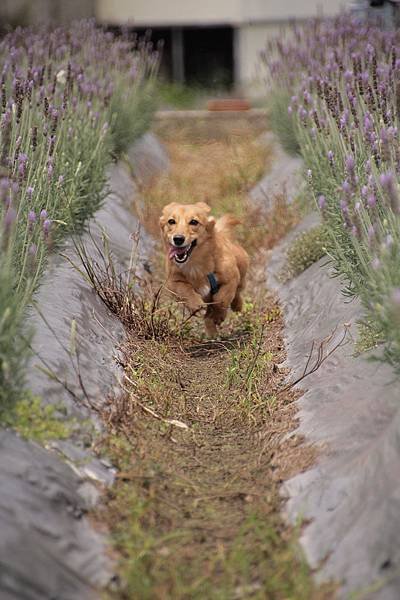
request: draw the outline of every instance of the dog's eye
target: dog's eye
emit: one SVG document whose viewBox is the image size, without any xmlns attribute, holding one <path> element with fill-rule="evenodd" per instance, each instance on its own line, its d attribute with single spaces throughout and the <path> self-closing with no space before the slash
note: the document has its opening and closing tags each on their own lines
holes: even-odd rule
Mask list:
<svg viewBox="0 0 400 600">
<path fill-rule="evenodd" d="M 169 226 L 170 225 L 172 225 L 176 224 L 176 221 L 172 218 L 171 217 L 168 221 Z"/>
<path fill-rule="evenodd" d="M 189 223 L 189 225 L 195 226 L 199 224 L 199 221 L 195 219 L 192 219 Z"/>
</svg>

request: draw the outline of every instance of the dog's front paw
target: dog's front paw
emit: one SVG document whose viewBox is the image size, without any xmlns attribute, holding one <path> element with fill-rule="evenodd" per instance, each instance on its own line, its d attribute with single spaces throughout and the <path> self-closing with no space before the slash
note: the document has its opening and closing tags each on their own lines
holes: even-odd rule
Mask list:
<svg viewBox="0 0 400 600">
<path fill-rule="evenodd" d="M 207 306 L 204 302 L 200 296 L 199 295 L 199 299 L 195 298 L 186 301 L 186 305 L 188 309 L 192 312 L 196 312 L 204 308 Z"/>
<path fill-rule="evenodd" d="M 218 332 L 216 325 L 213 319 L 211 318 L 206 317 L 205 320 L 205 325 L 206 333 L 209 338 L 213 338 L 217 336 Z"/>
<path fill-rule="evenodd" d="M 227 309 L 223 307 L 216 306 L 215 308 L 214 306 L 213 316 L 213 320 L 216 325 L 221 325 L 224 320 L 226 319 L 227 313 Z"/>
</svg>

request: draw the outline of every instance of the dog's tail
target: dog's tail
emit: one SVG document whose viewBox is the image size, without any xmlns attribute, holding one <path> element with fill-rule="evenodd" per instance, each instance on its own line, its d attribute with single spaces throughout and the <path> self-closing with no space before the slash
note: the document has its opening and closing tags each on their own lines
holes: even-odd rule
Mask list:
<svg viewBox="0 0 400 600">
<path fill-rule="evenodd" d="M 230 214 L 226 214 L 221 217 L 216 221 L 215 230 L 218 232 L 222 233 L 226 236 L 231 239 L 234 237 L 234 228 L 242 222 L 236 217 Z"/>
</svg>

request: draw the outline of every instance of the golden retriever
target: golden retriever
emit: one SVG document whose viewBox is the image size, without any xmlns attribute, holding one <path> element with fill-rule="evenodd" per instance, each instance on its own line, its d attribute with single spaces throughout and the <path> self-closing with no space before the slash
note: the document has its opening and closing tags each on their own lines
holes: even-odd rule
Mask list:
<svg viewBox="0 0 400 600">
<path fill-rule="evenodd" d="M 231 215 L 225 215 L 217 220 L 209 216 L 210 208 L 204 201 L 188 205 L 172 203 L 164 207 L 160 218 L 160 222 L 166 253 L 167 288 L 193 312 L 206 307 L 205 320 L 206 333 L 210 336 L 216 335 L 218 326 L 225 320 L 229 306 L 235 311 L 242 311 L 242 300 L 241 296 L 249 263 L 249 257 L 245 250 L 234 241 L 232 231 L 239 221 Z"/>
</svg>

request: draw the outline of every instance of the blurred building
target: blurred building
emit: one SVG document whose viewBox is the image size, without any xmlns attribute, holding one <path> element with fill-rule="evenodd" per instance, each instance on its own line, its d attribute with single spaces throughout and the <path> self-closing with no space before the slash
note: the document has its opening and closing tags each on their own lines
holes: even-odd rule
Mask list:
<svg viewBox="0 0 400 600">
<path fill-rule="evenodd" d="M 108 25 L 118 25 L 129 20 L 140 33 L 151 28 L 153 40 L 161 39 L 165 40 L 163 69 L 167 77 L 181 82 L 218 86 L 248 87 L 255 78 L 259 52 L 265 45 L 266 39 L 293 20 L 300 21 L 319 14 L 330 15 L 336 14 L 343 6 L 343 0 L 256 0 L 96 0 L 96 15 L 99 21 Z"/>
<path fill-rule="evenodd" d="M 6 26 L 17 27 L 15 26 L 41 25 L 49 23 L 63 24 L 78 19 L 93 17 L 95 13 L 95 8 L 96 0 L 0 0 L 0 27 L 4 29 Z"/>
<path fill-rule="evenodd" d="M 0 27 L 7 23 L 13 25 L 43 24 L 47 22 L 64 23 L 74 19 L 95 16 L 100 23 L 111 28 L 117 28 L 128 21 L 133 29 L 142 33 L 150 28 L 154 42 L 162 39 L 164 43 L 162 70 L 166 78 L 180 82 L 218 87 L 243 87 L 248 91 L 251 83 L 255 80 L 259 53 L 268 38 L 293 21 L 299 21 L 318 15 L 333 15 L 339 11 L 348 0 L 103 0 L 0 0 Z"/>
<path fill-rule="evenodd" d="M 353 0 L 350 4 L 350 8 L 353 13 L 362 18 L 371 19 L 379 18 L 385 28 L 391 29 L 400 27 L 400 0 Z"/>
</svg>

